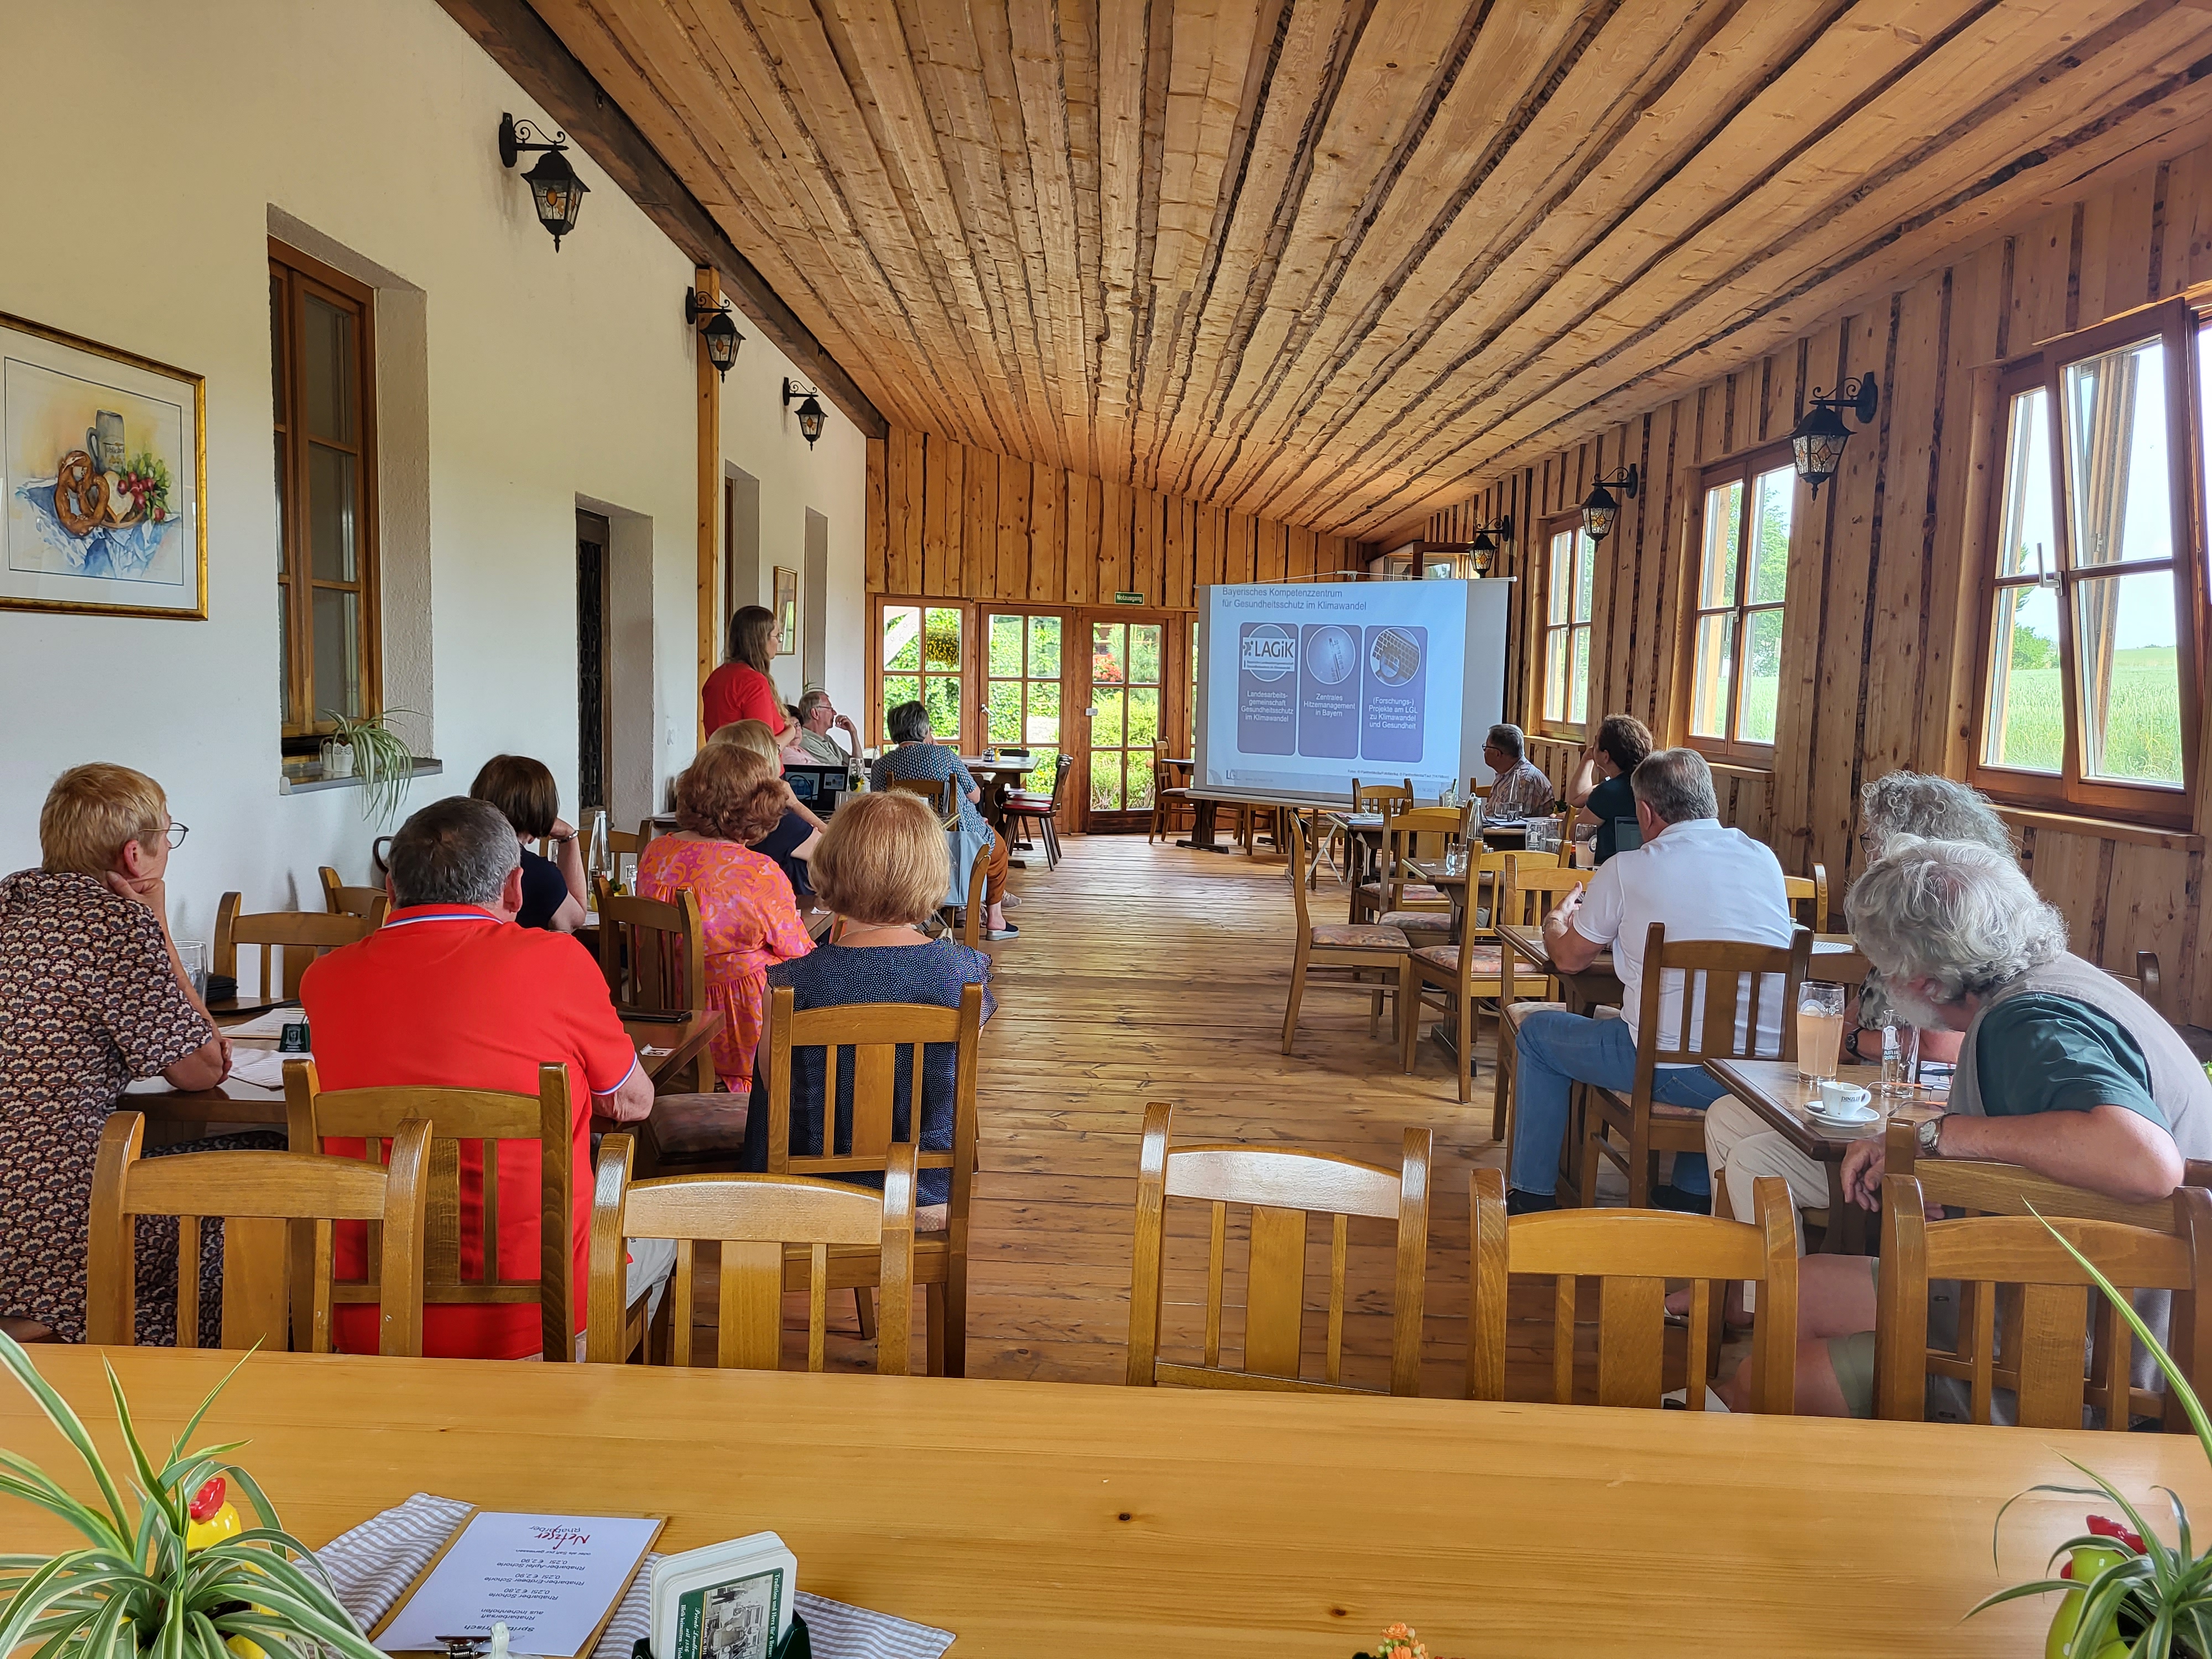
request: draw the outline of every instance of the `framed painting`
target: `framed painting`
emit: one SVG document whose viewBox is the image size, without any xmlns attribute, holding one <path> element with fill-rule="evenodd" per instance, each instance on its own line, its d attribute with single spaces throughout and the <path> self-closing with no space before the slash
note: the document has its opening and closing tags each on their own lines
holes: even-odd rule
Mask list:
<svg viewBox="0 0 2212 1659">
<path fill-rule="evenodd" d="M 204 377 L 0 313 L 0 608 L 206 619 Z"/>
<path fill-rule="evenodd" d="M 775 655 L 796 654 L 798 648 L 799 577 L 795 570 L 776 566 L 774 569 L 775 611 L 779 630 Z"/>
</svg>

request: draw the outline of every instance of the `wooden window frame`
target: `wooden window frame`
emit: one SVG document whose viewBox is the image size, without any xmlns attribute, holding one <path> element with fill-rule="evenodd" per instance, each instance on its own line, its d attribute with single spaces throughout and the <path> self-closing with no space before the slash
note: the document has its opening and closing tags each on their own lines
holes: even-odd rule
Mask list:
<svg viewBox="0 0 2212 1659">
<path fill-rule="evenodd" d="M 293 719 L 280 720 L 281 747 L 288 757 L 315 754 L 332 723 L 318 718 L 313 688 L 313 591 L 318 586 L 349 588 L 358 595 L 362 715 L 382 713 L 380 585 L 379 570 L 374 289 L 272 237 L 267 252 L 272 284 L 272 403 L 276 380 L 284 382 L 284 404 L 271 409 L 282 483 L 278 510 L 280 592 L 285 599 L 283 635 L 284 670 Z M 311 292 L 355 313 L 356 323 L 360 432 L 356 452 L 360 482 L 355 550 L 357 579 L 350 584 L 323 582 L 311 574 L 312 550 L 307 545 L 307 440 L 294 416 L 305 401 L 304 369 L 300 353 L 304 299 Z M 273 308 L 281 293 L 283 315 Z"/>
<path fill-rule="evenodd" d="M 1988 464 L 1976 534 L 1970 538 L 1971 593 L 1978 611 L 1968 773 L 1974 786 L 2005 805 L 2180 829 L 2190 828 L 2201 775 L 2197 755 L 2203 676 L 2201 643 L 2206 636 L 2206 550 L 2202 495 L 2203 437 L 2197 362 L 2201 312 L 2185 299 L 2177 297 L 2042 343 L 2037 350 L 1998 364 L 1986 383 L 1992 405 L 1978 411 Z M 2175 589 L 2178 684 L 2183 781 L 2177 787 L 2085 778 L 2073 595 L 2081 580 L 2158 572 L 2156 560 L 2076 568 L 2072 550 L 2072 481 L 2067 467 L 2063 375 L 2067 365 L 2155 335 L 2165 343 L 2172 580 Z M 2039 386 L 2045 392 L 2049 413 L 2060 684 L 2064 722 L 2061 771 L 2054 775 L 1985 762 L 1996 601 L 2000 588 L 2036 585 L 2033 577 L 2001 578 L 1997 573 L 2010 455 L 2010 414 L 2014 398 Z"/>
<path fill-rule="evenodd" d="M 1091 800 L 1091 769 L 1096 752 L 1090 708 L 1097 704 L 1098 689 L 1092 677 L 1092 632 L 1097 624 L 1158 625 L 1161 629 L 1158 719 L 1154 743 L 1181 729 L 1182 684 L 1189 674 L 1184 658 L 1194 611 L 1152 606 L 1091 605 L 1070 608 L 1068 614 L 1080 640 L 1081 690 L 1073 696 L 1080 725 L 1081 744 L 1063 805 L 1073 799 L 1081 813 L 1085 833 L 1127 833 L 1148 827 L 1153 806 L 1127 806 L 1127 773 L 1123 781 L 1125 805 L 1118 808 L 1093 808 Z M 1120 755 L 1129 751 L 1125 725 L 1124 742 L 1108 751 Z M 1073 793 L 1078 782 L 1081 787 L 1079 798 Z"/>
<path fill-rule="evenodd" d="M 980 696 L 971 710 L 979 715 L 979 750 L 997 742 L 989 734 L 989 692 L 994 683 L 1024 685 L 1024 732 L 1018 746 L 1027 746 L 1027 685 L 1052 682 L 1029 673 L 1029 619 L 1042 617 L 1059 621 L 1061 626 L 1060 663 L 1057 681 L 1060 690 L 1060 738 L 1052 746 L 1057 752 L 1069 752 L 1070 713 L 1069 671 L 1067 647 L 1075 613 L 1069 606 L 1013 601 L 979 601 L 975 604 L 976 637 L 975 652 L 979 669 L 976 684 Z M 1024 673 L 1019 678 L 992 674 L 988 626 L 991 617 L 1019 617 L 1023 621 Z"/>
<path fill-rule="evenodd" d="M 986 665 L 979 653 L 977 637 L 981 606 L 976 601 L 907 595 L 871 595 L 867 663 L 868 714 L 863 726 L 862 745 L 886 749 L 891 744 L 884 727 L 884 683 L 888 676 L 882 659 L 883 615 L 887 608 L 955 611 L 962 616 L 961 665 L 957 673 L 917 669 L 916 678 L 959 678 L 963 689 L 957 702 L 962 723 L 960 732 L 951 736 L 937 732 L 937 739 L 960 752 L 969 752 L 966 747 L 967 718 L 976 710 L 966 699 L 981 686 L 981 668 Z"/>
<path fill-rule="evenodd" d="M 1714 761 L 1761 772 L 1773 770 L 1775 744 L 1735 737 L 1741 713 L 1749 616 L 1771 611 L 1784 614 L 1786 647 L 1787 577 L 1782 600 L 1750 605 L 1744 599 L 1750 572 L 1751 520 L 1755 506 L 1751 482 L 1759 476 L 1785 467 L 1791 471 L 1794 490 L 1802 493 L 1790 442 L 1784 439 L 1698 468 L 1689 532 L 1692 568 L 1683 590 L 1678 659 L 1682 665 L 1679 695 L 1684 744 Z M 1729 736 L 1716 737 L 1693 732 L 1698 627 L 1701 617 L 1733 615 L 1733 673 L 1724 722 Z M 1743 483 L 1735 589 L 1729 605 L 1701 605 L 1706 541 L 1706 511 L 1711 491 L 1735 481 Z M 1793 493 L 1790 542 L 1793 560 L 1799 531 L 1811 503 Z"/>
<path fill-rule="evenodd" d="M 1552 544 L 1556 535 L 1571 528 L 1576 535 L 1577 550 L 1584 535 L 1580 509 L 1542 520 L 1535 550 L 1538 577 L 1534 623 L 1534 731 L 1539 734 L 1584 742 L 1594 724 L 1588 720 L 1554 719 L 1547 714 L 1551 636 L 1564 630 L 1568 635 L 1567 661 L 1573 661 L 1573 635 L 1577 629 L 1590 639 L 1590 674 L 1593 678 L 1597 660 L 1594 628 L 1597 560 L 1603 541 L 1592 539 L 1589 544 L 1592 568 L 1592 615 L 1578 622 L 1573 619 L 1573 597 L 1570 595 L 1567 622 L 1554 624 L 1550 619 L 1553 580 Z M 1561 698 L 1563 709 L 1572 709 L 1571 686 Z M 1586 714 L 1594 686 L 1586 682 L 1583 689 Z"/>
</svg>

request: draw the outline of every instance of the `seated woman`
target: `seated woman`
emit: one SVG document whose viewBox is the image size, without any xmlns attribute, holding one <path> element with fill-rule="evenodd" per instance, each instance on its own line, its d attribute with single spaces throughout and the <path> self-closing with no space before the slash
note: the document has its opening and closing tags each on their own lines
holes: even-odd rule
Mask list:
<svg viewBox="0 0 2212 1659">
<path fill-rule="evenodd" d="M 797 1011 L 865 1003 L 903 1003 L 957 1007 L 965 985 L 984 983 L 984 1018 L 995 1009 L 988 985 L 990 958 L 945 936 L 930 941 L 921 927 L 937 910 L 951 878 L 945 833 L 933 811 L 917 795 L 890 792 L 854 796 L 839 808 L 815 858 L 815 872 L 822 899 L 847 923 L 842 937 L 802 958 L 768 969 L 768 986 L 793 988 Z M 933 1042 L 924 1051 L 921 1149 L 951 1149 L 956 1107 L 957 1048 Z M 789 1145 L 795 1152 L 820 1152 L 823 1132 L 823 1050 L 793 1048 Z M 756 1171 L 766 1169 L 769 1128 L 765 1067 L 768 1032 L 763 1030 L 739 1167 Z M 951 1170 L 927 1169 L 921 1174 L 920 1206 L 943 1206 L 949 1199 Z M 910 1073 L 901 1068 L 894 1099 L 894 1133 L 907 1133 L 911 1105 Z M 841 1146 L 849 1150 L 852 1070 L 842 1067 L 837 1115 Z"/>
<path fill-rule="evenodd" d="M 1588 746 L 1567 787 L 1568 799 L 1577 810 L 1576 823 L 1595 824 L 1595 862 L 1601 866 L 1617 854 L 1617 821 L 1635 818 L 1636 808 L 1629 776 L 1653 749 L 1653 736 L 1644 724 L 1631 716 L 1617 714 L 1604 719 Z"/>
<path fill-rule="evenodd" d="M 19 1340 L 82 1341 L 85 1335 L 90 1195 L 97 1148 L 106 1121 L 133 1079 L 161 1076 L 181 1091 L 213 1088 L 228 1076 L 230 1049 L 190 983 L 167 928 L 165 876 L 172 848 L 185 834 L 170 817 L 162 788 L 148 776 L 116 764 L 76 766 L 55 781 L 40 816 L 42 866 L 0 878 L 0 1188 L 8 1194 L 9 1224 L 0 1230 L 0 1328 Z M 143 1344 L 175 1343 L 177 1238 L 173 1218 L 142 1218 L 136 1255 L 137 1340 Z M 161 1152 L 283 1146 L 281 1134 L 234 1135 L 160 1149 Z M 220 1255 L 204 1238 L 202 1309 L 219 1315 Z"/>
<path fill-rule="evenodd" d="M 582 860 L 574 828 L 557 817 L 558 789 L 552 774 L 542 763 L 526 757 L 501 754 L 485 763 L 471 787 L 470 797 L 493 804 L 508 821 L 521 844 L 523 907 L 515 918 L 519 926 L 573 934 L 586 919 L 587 899 Z M 554 842 L 557 861 L 542 857 L 533 844 L 550 836 Z"/>
<path fill-rule="evenodd" d="M 1014 939 L 1020 930 L 1006 922 L 1003 902 L 1008 868 L 1008 850 L 1004 837 L 995 833 L 976 809 L 981 793 L 963 763 L 951 750 L 934 742 L 926 705 L 917 701 L 896 706 L 888 712 L 885 726 L 894 745 L 872 763 L 869 778 L 870 792 L 884 792 L 894 781 L 954 781 L 963 836 L 986 861 L 987 935 L 993 942 Z"/>
<path fill-rule="evenodd" d="M 753 848 L 774 860 L 791 883 L 795 896 L 804 902 L 815 896 L 807 866 L 825 828 L 822 821 L 793 795 L 786 785 L 784 811 L 776 824 Z M 787 757 L 778 750 L 775 738 L 762 722 L 747 719 L 723 726 L 708 738 L 710 745 L 735 745 L 757 754 L 780 773 Z"/>
<path fill-rule="evenodd" d="M 749 1090 L 762 1023 L 763 972 L 771 964 L 805 956 L 813 948 L 799 914 L 789 882 L 771 860 L 750 848 L 779 821 L 786 789 L 772 767 L 748 750 L 732 744 L 709 744 L 675 781 L 678 832 L 655 837 L 639 855 L 635 890 L 641 896 L 665 901 L 688 887 L 697 899 L 703 928 L 708 1006 L 723 1011 L 726 1024 L 712 1044 L 714 1064 L 723 1086 L 736 1094 Z"/>
</svg>

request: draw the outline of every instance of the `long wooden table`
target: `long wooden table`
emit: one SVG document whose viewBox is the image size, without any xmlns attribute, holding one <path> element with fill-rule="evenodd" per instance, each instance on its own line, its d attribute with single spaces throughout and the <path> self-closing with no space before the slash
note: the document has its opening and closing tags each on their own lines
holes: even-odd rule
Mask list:
<svg viewBox="0 0 2212 1659">
<path fill-rule="evenodd" d="M 1393 1620 L 1410 1620 L 1436 1652 L 1499 1658 L 1566 1654 L 2017 1656 L 2039 1651 L 2053 1602 L 2013 1604 L 1961 1624 L 1980 1597 L 2037 1575 L 2051 1545 L 2080 1529 L 2083 1500 L 2037 1495 L 2013 1507 L 1996 1568 L 1990 1534 L 1998 1505 L 2036 1481 L 2071 1480 L 2070 1453 L 2149 1503 L 2154 1482 L 2170 1483 L 2199 1515 L 2212 1503 L 2212 1480 L 2191 1439 L 1423 1400 L 1304 1396 L 978 1381 L 259 1354 L 249 1358 L 201 1428 L 202 1441 L 248 1440 L 239 1454 L 294 1531 L 314 1546 L 418 1491 L 501 1508 L 573 1514 L 667 1513 L 661 1547 L 676 1551 L 771 1528 L 796 1552 L 800 1588 L 954 1631 L 961 1659 L 1219 1653 L 1350 1659 Z M 163 1443 L 237 1355 L 109 1349 L 143 1435 Z M 19 1388 L 0 1388 L 0 1439 L 89 1497 L 81 1469 Z M 35 1361 L 112 1449 L 112 1417 L 96 1350 L 45 1348 Z M 0 1551 L 52 1550 L 74 1539 L 52 1516 L 0 1498 Z"/>
</svg>

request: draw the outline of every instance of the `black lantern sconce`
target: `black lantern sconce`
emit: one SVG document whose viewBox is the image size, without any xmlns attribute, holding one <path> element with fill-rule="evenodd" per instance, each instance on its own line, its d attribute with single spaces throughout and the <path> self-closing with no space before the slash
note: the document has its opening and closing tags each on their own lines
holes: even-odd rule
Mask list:
<svg viewBox="0 0 2212 1659">
<path fill-rule="evenodd" d="M 1594 541 L 1601 541 L 1611 533 L 1618 519 L 1620 501 L 1612 491 L 1617 486 L 1626 499 L 1634 500 L 1639 492 L 1639 469 L 1633 464 L 1610 477 L 1598 479 L 1580 506 L 1584 532 Z"/>
<path fill-rule="evenodd" d="M 503 112 L 498 131 L 498 145 L 503 165 L 512 170 L 524 152 L 544 152 L 539 160 L 524 177 L 531 190 L 538 220 L 553 237 L 556 252 L 563 237 L 574 230 L 580 208 L 580 199 L 589 190 L 565 158 L 566 135 L 556 131 L 556 140 L 545 142 L 528 121 L 517 122 L 511 115 Z"/>
<path fill-rule="evenodd" d="M 785 377 L 782 386 L 782 403 L 787 409 L 795 398 L 801 398 L 796 415 L 799 428 L 811 450 L 822 434 L 826 424 L 827 412 L 819 401 L 816 390 Z"/>
<path fill-rule="evenodd" d="M 1486 576 L 1499 550 L 1501 541 L 1510 543 L 1513 536 L 1513 520 L 1510 514 L 1504 514 L 1490 525 L 1480 527 L 1475 532 L 1469 545 L 1468 556 L 1477 577 Z"/>
<path fill-rule="evenodd" d="M 1833 397 L 1814 391 L 1809 407 L 1790 434 L 1797 476 L 1810 486 L 1814 500 L 1820 486 L 1835 477 L 1850 431 L 1841 417 L 1842 410 L 1850 408 L 1862 428 L 1871 422 L 1878 408 L 1879 396 L 1876 377 L 1870 374 L 1843 382 Z"/>
<path fill-rule="evenodd" d="M 730 315 L 729 301 L 712 300 L 702 291 L 686 289 L 684 305 L 685 321 L 698 331 L 708 361 L 724 379 L 734 362 L 745 337 L 737 329 Z"/>
</svg>

